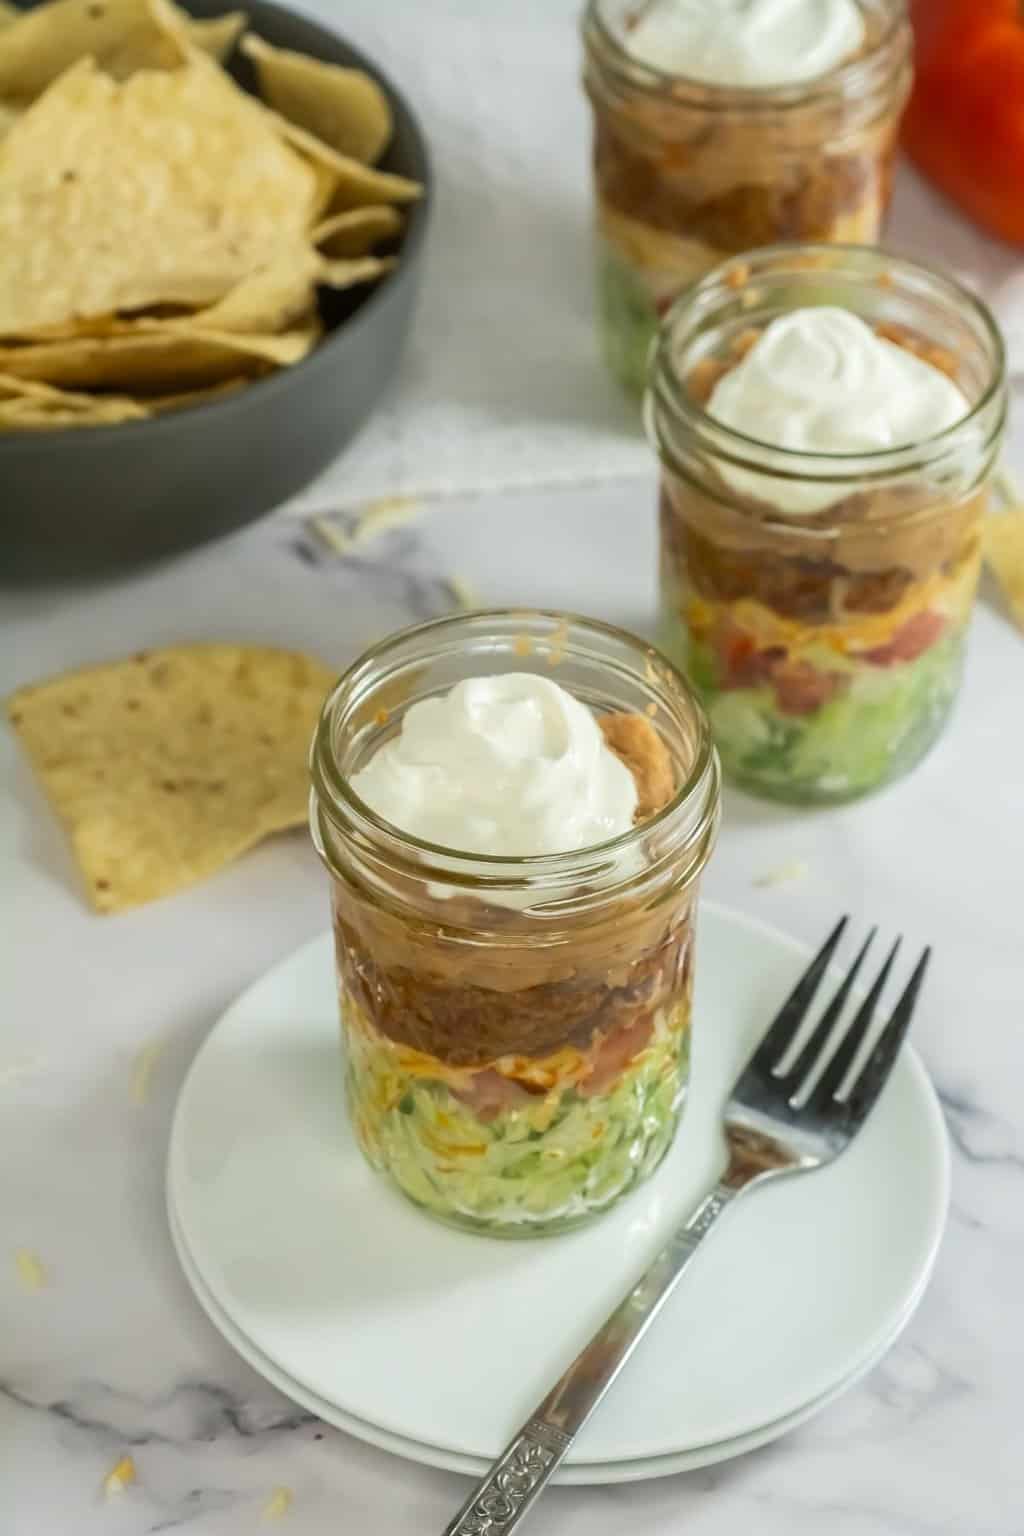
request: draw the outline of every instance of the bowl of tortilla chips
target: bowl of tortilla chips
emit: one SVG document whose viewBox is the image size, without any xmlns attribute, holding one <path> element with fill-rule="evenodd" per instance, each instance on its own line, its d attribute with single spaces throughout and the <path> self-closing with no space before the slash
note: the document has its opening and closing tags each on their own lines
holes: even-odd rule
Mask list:
<svg viewBox="0 0 1024 1536">
<path fill-rule="evenodd" d="M 429 211 L 429 165 L 423 136 L 405 99 L 356 47 L 311 21 L 263 0 L 229 12 L 221 0 L 0 0 L 0 579 L 73 574 L 142 562 L 223 534 L 273 509 L 306 485 L 338 453 L 366 419 L 395 369 L 411 320 Z"/>
</svg>

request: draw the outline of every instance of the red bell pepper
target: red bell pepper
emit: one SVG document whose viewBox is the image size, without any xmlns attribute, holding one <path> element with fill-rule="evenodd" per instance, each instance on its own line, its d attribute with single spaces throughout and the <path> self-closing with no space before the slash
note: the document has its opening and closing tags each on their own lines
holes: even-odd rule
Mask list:
<svg viewBox="0 0 1024 1536">
<path fill-rule="evenodd" d="M 915 35 L 916 79 L 902 128 L 903 145 L 918 168 L 980 225 L 1005 240 L 1024 245 L 1024 0 L 909 0 Z"/>
</svg>

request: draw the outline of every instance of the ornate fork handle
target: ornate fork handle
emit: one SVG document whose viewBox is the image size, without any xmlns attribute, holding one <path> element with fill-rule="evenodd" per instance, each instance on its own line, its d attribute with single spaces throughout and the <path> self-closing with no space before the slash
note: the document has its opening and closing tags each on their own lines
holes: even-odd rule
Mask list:
<svg viewBox="0 0 1024 1536">
<path fill-rule="evenodd" d="M 735 1195 L 755 1173 L 746 1176 L 732 1163 L 721 1183 L 704 1198 L 532 1414 L 444 1531 L 444 1536 L 506 1536 L 516 1529 L 569 1451 L 580 1429 L 600 1402 L 674 1288 L 704 1237 Z"/>
</svg>

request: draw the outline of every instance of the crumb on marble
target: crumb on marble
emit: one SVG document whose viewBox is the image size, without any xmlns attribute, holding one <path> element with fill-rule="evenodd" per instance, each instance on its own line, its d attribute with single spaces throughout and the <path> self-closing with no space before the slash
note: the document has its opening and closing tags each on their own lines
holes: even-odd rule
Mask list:
<svg viewBox="0 0 1024 1536">
<path fill-rule="evenodd" d="M 446 585 L 451 595 L 454 604 L 457 611 L 466 612 L 472 612 L 481 608 L 482 604 L 478 595 L 469 583 L 457 575 L 449 575 L 446 579 Z"/>
<path fill-rule="evenodd" d="M 808 872 L 808 866 L 804 861 L 795 860 L 766 871 L 755 877 L 752 882 L 755 887 L 766 888 L 777 886 L 796 881 L 805 877 Z"/>
<path fill-rule="evenodd" d="M 416 498 L 405 496 L 388 496 L 368 502 L 344 525 L 340 525 L 331 514 L 312 515 L 307 521 L 320 540 L 334 555 L 342 556 L 386 533 L 408 525 L 419 518 L 422 509 Z"/>
<path fill-rule="evenodd" d="M 272 1492 L 264 1506 L 262 1516 L 263 1520 L 274 1520 L 282 1518 L 287 1514 L 293 1501 L 293 1494 L 291 1489 L 285 1486 L 278 1486 Z"/>
<path fill-rule="evenodd" d="M 103 1492 L 108 1497 L 120 1494 L 130 1485 L 137 1481 L 136 1469 L 132 1457 L 126 1455 L 121 1458 L 106 1476 L 103 1483 Z"/>
<path fill-rule="evenodd" d="M 26 1292 L 34 1293 L 44 1288 L 47 1283 L 47 1271 L 38 1255 L 28 1249 L 18 1249 L 15 1255 L 15 1265 L 22 1287 Z"/>
<path fill-rule="evenodd" d="M 131 1090 L 133 1101 L 140 1107 L 148 1102 L 152 1076 L 158 1061 L 165 1048 L 166 1041 L 158 1039 L 150 1042 L 137 1053 L 133 1061 L 131 1079 Z"/>
</svg>

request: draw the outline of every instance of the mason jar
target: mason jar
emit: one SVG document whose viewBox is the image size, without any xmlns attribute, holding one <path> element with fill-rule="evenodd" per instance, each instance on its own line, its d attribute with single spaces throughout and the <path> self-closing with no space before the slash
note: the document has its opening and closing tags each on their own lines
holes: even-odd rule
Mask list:
<svg viewBox="0 0 1024 1536">
<path fill-rule="evenodd" d="M 688 1073 L 697 891 L 719 820 L 719 770 L 704 712 L 677 669 L 650 646 L 624 632 L 581 618 L 538 612 L 489 612 L 444 619 L 403 631 L 365 654 L 342 678 L 325 704 L 312 749 L 311 825 L 314 842 L 330 876 L 348 1107 L 354 1133 L 368 1162 L 422 1210 L 457 1226 L 497 1235 L 524 1236 L 565 1230 L 607 1209 L 658 1165 L 674 1135 Z M 526 670 L 557 682 L 596 715 L 649 721 L 667 750 L 672 772 L 666 804 L 624 834 L 597 846 L 552 856 L 486 857 L 420 841 L 379 818 L 352 790 L 352 776 L 399 730 L 406 709 L 469 678 Z"/>
<path fill-rule="evenodd" d="M 645 409 L 648 432 L 661 458 L 660 541 L 662 644 L 687 673 L 705 701 L 725 772 L 737 783 L 763 795 L 800 804 L 840 802 L 870 792 L 913 767 L 939 736 L 959 690 L 966 633 L 980 568 L 983 517 L 1006 423 L 1007 393 L 1001 335 L 986 306 L 949 277 L 873 249 L 822 246 L 773 248 L 724 263 L 680 299 L 666 318 L 653 354 Z M 777 316 L 818 304 L 846 309 L 952 378 L 966 399 L 965 413 L 954 425 L 907 445 L 860 454 L 792 452 L 725 427 L 704 408 L 712 390 Z M 795 515 L 794 488 L 820 510 Z"/>
<path fill-rule="evenodd" d="M 912 78 L 911 35 L 903 0 L 858 0 L 865 37 L 859 51 L 828 74 L 796 84 L 744 88 L 713 85 L 662 71 L 635 59 L 628 50 L 629 35 L 644 10 L 633 0 L 588 0 L 583 20 L 584 84 L 593 109 L 598 327 L 606 362 L 628 391 L 639 394 L 644 388 L 647 352 L 661 314 L 684 288 L 731 254 L 783 241 L 876 242 L 890 198 L 892 169 L 900 119 Z"/>
</svg>

